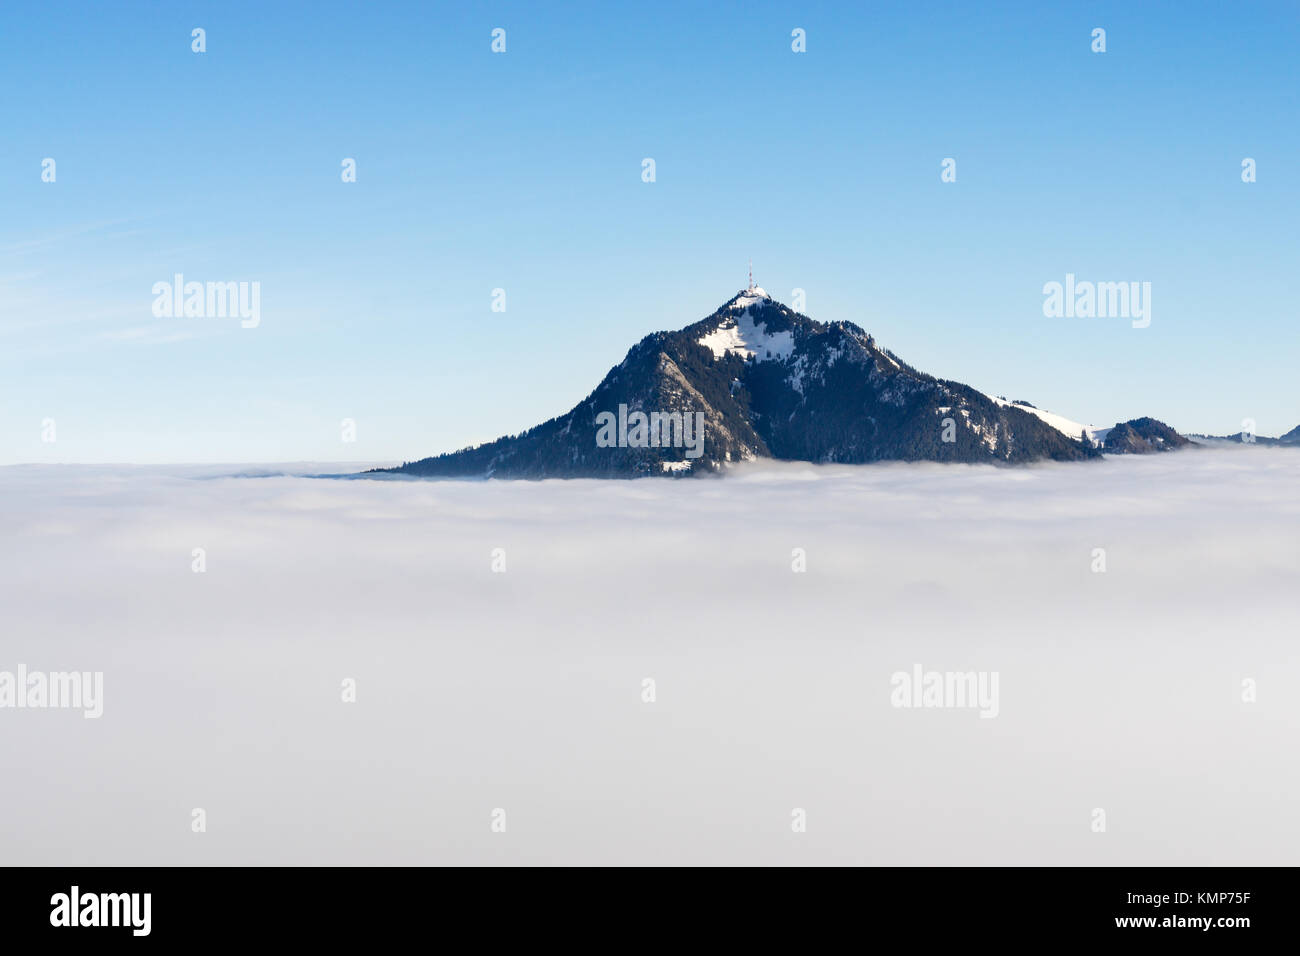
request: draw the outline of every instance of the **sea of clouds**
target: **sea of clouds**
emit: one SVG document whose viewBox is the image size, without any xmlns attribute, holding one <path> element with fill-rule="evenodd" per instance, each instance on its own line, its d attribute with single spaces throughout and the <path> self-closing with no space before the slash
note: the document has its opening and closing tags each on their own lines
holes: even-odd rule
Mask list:
<svg viewBox="0 0 1300 956">
<path fill-rule="evenodd" d="M 1300 856 L 1300 650 L 1300 449 L 1224 448 L 1036 467 L 752 464 L 720 480 L 485 482 L 318 479 L 315 468 L 28 466 L 0 467 L 0 669 L 103 671 L 103 717 L 87 720 L 77 711 L 0 709 L 0 860 L 13 864 L 447 863 L 452 864 L 1294 864 Z M 891 707 L 891 676 L 919 664 L 927 670 L 998 672 L 999 712 Z M 206 811 L 207 832 L 191 832 L 192 809 Z M 343 680 L 356 681 L 356 703 L 341 701 Z M 794 548 L 806 554 L 806 573 L 791 571 Z M 806 833 L 791 829 L 794 809 L 806 811 Z M 1257 700 L 1243 701 L 1243 679 L 1256 681 Z M 206 571 L 192 571 L 194 548 L 205 550 Z M 491 830 L 495 809 L 505 810 L 506 832 Z M 505 573 L 492 571 L 494 549 L 504 550 Z"/>
</svg>

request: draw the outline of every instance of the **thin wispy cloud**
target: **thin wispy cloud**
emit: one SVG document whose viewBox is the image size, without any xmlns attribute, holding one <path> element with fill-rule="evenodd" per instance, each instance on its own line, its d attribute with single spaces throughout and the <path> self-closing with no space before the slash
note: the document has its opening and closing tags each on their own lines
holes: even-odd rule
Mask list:
<svg viewBox="0 0 1300 956">
<path fill-rule="evenodd" d="M 137 216 L 119 219 L 87 223 L 63 229 L 58 232 L 19 241 L 0 246 L 0 256 L 6 255 L 21 256 L 47 250 L 52 247 L 109 229 L 114 226 L 137 221 Z"/>
<path fill-rule="evenodd" d="M 219 333 L 211 329 L 200 329 L 192 326 L 178 330 L 174 323 L 118 329 L 101 333 L 95 339 L 114 343 L 129 344 L 156 345 L 189 341 Z"/>
</svg>

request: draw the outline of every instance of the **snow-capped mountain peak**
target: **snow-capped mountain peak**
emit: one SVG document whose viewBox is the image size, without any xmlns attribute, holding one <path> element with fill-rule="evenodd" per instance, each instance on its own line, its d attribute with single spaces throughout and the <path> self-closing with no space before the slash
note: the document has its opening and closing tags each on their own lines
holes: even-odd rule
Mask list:
<svg viewBox="0 0 1300 956">
<path fill-rule="evenodd" d="M 826 463 L 862 463 L 888 460 L 1017 463 L 1045 460 L 1072 461 L 1097 458 L 1106 450 L 1136 453 L 1185 445 L 1178 434 L 1155 420 L 1135 420 L 1121 442 L 1112 442 L 1104 430 L 1020 402 L 990 397 L 963 383 L 926 374 L 875 344 L 873 337 L 852 321 L 820 322 L 778 303 L 761 288 L 744 288 L 707 317 L 675 331 L 652 332 L 636 343 L 590 394 L 567 413 L 489 444 L 407 463 L 394 471 L 431 477 L 480 476 L 530 478 L 708 474 L 732 463 L 762 457 Z M 699 444 L 688 446 L 681 432 L 664 431 L 701 415 Z M 618 444 L 600 441 L 614 415 L 621 431 Z M 683 453 L 687 447 L 699 449 L 697 458 Z"/>
</svg>

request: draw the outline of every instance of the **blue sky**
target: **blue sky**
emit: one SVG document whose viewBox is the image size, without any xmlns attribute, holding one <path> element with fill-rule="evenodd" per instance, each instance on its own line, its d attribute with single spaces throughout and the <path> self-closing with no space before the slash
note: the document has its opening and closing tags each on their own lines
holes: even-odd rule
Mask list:
<svg viewBox="0 0 1300 956">
<path fill-rule="evenodd" d="M 802 287 L 814 319 L 855 321 L 917 368 L 1099 425 L 1149 413 L 1185 431 L 1235 432 L 1248 417 L 1267 435 L 1300 425 L 1296 281 L 1300 234 L 1300 4 L 1282 3 L 894 4 L 480 4 L 8 3 L 0 11 L 0 462 L 406 460 L 515 432 L 571 408 L 646 333 L 698 321 L 743 286 L 750 256 L 758 283 L 783 302 Z M 1044 317 L 1042 286 L 1065 277 L 1152 283 L 1152 322 Z M 188 280 L 260 282 L 261 325 L 216 318 L 154 318 L 152 286 L 181 272 Z M 342 158 L 357 159 L 357 183 L 340 182 Z M 507 30 L 507 53 L 490 52 L 492 28 Z M 1092 28 L 1107 30 L 1107 53 L 1090 51 Z M 939 181 L 943 158 L 957 159 L 957 182 Z M 1242 158 L 1257 160 L 1258 182 L 1241 182 Z M 206 29 L 207 53 L 190 51 L 192 28 Z M 807 31 L 807 53 L 790 51 L 793 28 Z M 341 419 L 356 421 L 356 442 L 341 442 Z M 56 182 L 41 182 L 43 158 L 56 159 Z M 491 311 L 492 289 L 506 289 L 506 312 Z M 641 182 L 644 157 L 656 160 L 656 182 Z M 56 421 L 57 442 L 42 442 L 44 419 Z"/>
</svg>

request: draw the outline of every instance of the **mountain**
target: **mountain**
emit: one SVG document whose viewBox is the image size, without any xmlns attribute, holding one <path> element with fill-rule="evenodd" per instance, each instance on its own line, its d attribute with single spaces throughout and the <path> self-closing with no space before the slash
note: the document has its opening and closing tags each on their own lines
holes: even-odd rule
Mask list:
<svg viewBox="0 0 1300 956">
<path fill-rule="evenodd" d="M 1117 424 L 1109 430 L 1103 444 L 1104 450 L 1110 454 L 1140 454 L 1172 451 L 1195 444 L 1164 423 L 1149 417 L 1144 417 Z"/>
<path fill-rule="evenodd" d="M 378 471 L 430 477 L 546 478 L 705 474 L 720 470 L 728 463 L 765 457 L 816 462 L 864 463 L 884 460 L 1019 463 L 1041 460 L 1074 461 L 1100 457 L 1100 442 L 1109 450 L 1116 430 L 1093 429 L 1019 402 L 990 397 L 960 382 L 936 378 L 911 367 L 851 322 L 820 323 L 775 301 L 760 288 L 742 290 L 705 319 L 674 332 L 656 332 L 639 341 L 584 400 L 568 412 L 515 436 Z M 1134 452 L 1187 444 L 1181 435 L 1151 419 L 1134 419 L 1114 441 L 1117 451 Z"/>
<path fill-rule="evenodd" d="M 1300 424 L 1288 432 L 1279 437 L 1278 441 L 1283 444 L 1300 444 Z"/>
</svg>

